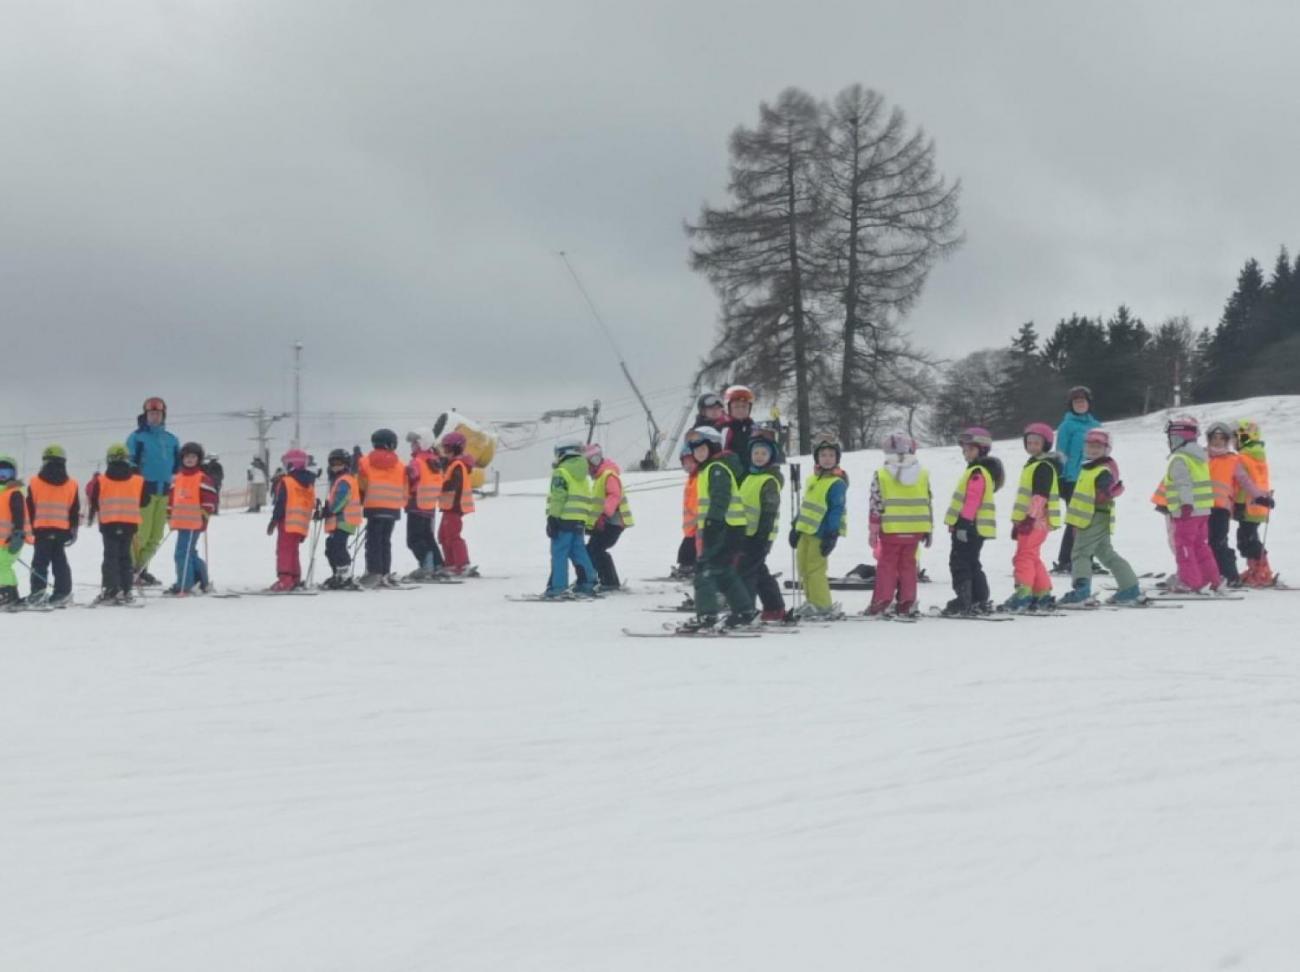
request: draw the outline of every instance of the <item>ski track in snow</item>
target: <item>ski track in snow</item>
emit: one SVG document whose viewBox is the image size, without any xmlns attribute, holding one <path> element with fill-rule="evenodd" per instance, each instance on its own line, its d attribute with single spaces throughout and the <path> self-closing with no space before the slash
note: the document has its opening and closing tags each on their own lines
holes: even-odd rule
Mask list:
<svg viewBox="0 0 1300 972">
<path fill-rule="evenodd" d="M 636 581 L 665 571 L 679 537 L 680 479 L 628 475 L 637 522 L 613 553 L 640 593 L 590 603 L 510 604 L 501 595 L 541 590 L 547 565 L 540 481 L 511 485 L 466 522 L 472 555 L 500 579 L 404 592 L 149 602 L 146 609 L 0 616 L 0 970 L 720 970 L 724 969 L 1277 970 L 1296 968 L 1300 890 L 1300 671 L 1293 642 L 1300 597 L 1251 591 L 1247 601 L 1005 624 L 852 624 L 748 641 L 630 640 L 619 629 L 657 626 L 643 608 L 672 596 L 672 585 Z M 1146 501 L 1163 466 L 1161 416 L 1112 424 L 1124 482 L 1117 545 L 1139 571 L 1170 569 L 1161 522 Z M 1300 397 L 1189 409 L 1202 417 L 1257 416 L 1269 441 L 1280 508 L 1270 536 L 1274 567 L 1287 572 L 1300 532 L 1287 490 L 1300 469 Z M 230 512 L 213 521 L 212 577 L 232 587 L 271 581 L 274 555 L 263 517 Z M 850 455 L 850 534 L 832 557 L 833 574 L 865 560 L 866 493 L 878 452 Z M 1017 442 L 997 445 L 1012 483 L 998 495 L 1001 535 L 984 553 L 996 597 L 1009 593 L 1011 544 L 1004 529 L 1021 455 Z M 923 450 L 942 507 L 960 464 L 954 448 Z M 946 537 L 927 554 L 926 603 L 946 600 Z M 97 577 L 99 538 L 89 529 L 71 552 L 78 582 Z M 789 574 L 788 549 L 778 542 L 772 560 Z M 868 594 L 836 594 L 859 611 Z M 170 541 L 155 565 L 170 576 Z"/>
</svg>

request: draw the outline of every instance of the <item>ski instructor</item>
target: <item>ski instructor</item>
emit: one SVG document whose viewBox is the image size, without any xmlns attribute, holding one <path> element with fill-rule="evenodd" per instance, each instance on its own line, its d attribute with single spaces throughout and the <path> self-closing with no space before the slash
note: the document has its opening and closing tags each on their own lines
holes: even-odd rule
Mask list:
<svg viewBox="0 0 1300 972">
<path fill-rule="evenodd" d="M 179 466 L 179 440 L 165 428 L 166 402 L 158 396 L 145 399 L 142 412 L 137 419 L 137 428 L 127 437 L 126 444 L 132 463 L 145 480 L 145 496 L 149 499 L 141 511 L 142 520 L 132 543 L 132 559 L 137 586 L 156 586 L 160 583 L 148 570 L 150 561 L 161 545 L 166 528 L 168 496 L 174 474 Z"/>
</svg>

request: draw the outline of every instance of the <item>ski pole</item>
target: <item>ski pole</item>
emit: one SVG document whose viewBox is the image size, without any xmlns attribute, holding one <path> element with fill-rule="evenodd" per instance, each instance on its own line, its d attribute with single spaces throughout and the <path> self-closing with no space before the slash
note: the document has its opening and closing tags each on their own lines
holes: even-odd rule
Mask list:
<svg viewBox="0 0 1300 972">
<path fill-rule="evenodd" d="M 185 557 L 182 565 L 181 575 L 178 579 L 178 594 L 183 595 L 190 593 L 187 584 L 189 577 L 190 565 L 192 553 L 197 545 L 197 536 L 192 533 L 182 541 L 178 534 L 178 543 L 182 542 L 186 543 Z"/>
<path fill-rule="evenodd" d="M 322 525 L 320 520 L 314 520 L 312 526 L 312 531 L 309 546 L 308 561 L 309 559 L 308 568 L 305 577 L 305 584 L 309 589 L 313 583 L 315 564 L 315 557 Z"/>
<path fill-rule="evenodd" d="M 210 558 L 208 538 L 209 534 L 206 528 L 203 533 L 203 548 L 204 546 L 202 561 L 204 565 L 204 574 L 203 583 L 210 588 L 211 584 Z"/>
<path fill-rule="evenodd" d="M 798 518 L 798 512 L 801 505 L 801 480 L 800 467 L 797 462 L 790 462 L 791 495 L 791 529 L 795 528 Z M 791 555 L 792 569 L 791 573 L 792 587 L 792 600 L 794 604 L 794 610 L 798 610 L 801 600 L 802 588 L 797 566 L 797 548 L 792 548 Z"/>
<path fill-rule="evenodd" d="M 355 575 L 356 556 L 361 547 L 369 525 L 364 523 L 360 530 L 358 530 L 355 540 L 353 542 L 350 553 L 350 560 L 348 577 L 349 581 L 353 580 Z"/>
</svg>

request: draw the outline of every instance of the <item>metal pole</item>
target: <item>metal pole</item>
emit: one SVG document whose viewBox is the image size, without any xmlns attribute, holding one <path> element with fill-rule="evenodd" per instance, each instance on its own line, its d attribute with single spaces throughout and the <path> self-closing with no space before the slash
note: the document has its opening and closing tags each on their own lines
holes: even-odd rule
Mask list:
<svg viewBox="0 0 1300 972">
<path fill-rule="evenodd" d="M 294 346 L 294 433 L 292 443 L 294 449 L 300 448 L 301 438 L 301 355 L 304 345 L 300 342 L 295 342 Z"/>
</svg>

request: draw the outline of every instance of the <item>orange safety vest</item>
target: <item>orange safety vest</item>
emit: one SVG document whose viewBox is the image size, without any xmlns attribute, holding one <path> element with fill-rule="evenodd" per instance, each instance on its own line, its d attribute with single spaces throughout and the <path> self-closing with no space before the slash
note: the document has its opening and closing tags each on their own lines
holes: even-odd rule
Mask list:
<svg viewBox="0 0 1300 972">
<path fill-rule="evenodd" d="M 387 469 L 372 467 L 371 461 L 376 452 L 372 451 L 360 460 L 358 472 L 360 478 L 365 478 L 364 495 L 362 501 L 364 509 L 401 510 L 405 504 L 407 496 L 407 467 L 395 455 L 393 466 Z"/>
<path fill-rule="evenodd" d="M 363 518 L 362 513 L 362 505 L 359 494 L 359 487 L 355 475 L 349 473 L 339 476 L 331 486 L 329 491 L 328 506 L 332 511 L 337 501 L 337 494 L 340 484 L 346 484 L 349 490 L 348 497 L 342 511 L 342 519 L 344 523 L 355 528 L 360 526 Z M 338 516 L 330 515 L 325 518 L 325 532 L 334 533 L 338 528 Z"/>
<path fill-rule="evenodd" d="M 441 469 L 431 469 L 429 461 L 422 455 L 417 462 L 418 477 L 416 485 L 415 502 L 415 508 L 420 511 L 431 512 L 439 508 L 441 504 L 441 496 L 443 488 L 443 474 Z"/>
<path fill-rule="evenodd" d="M 1241 456 L 1231 451 L 1222 455 L 1209 457 L 1209 462 L 1212 484 L 1214 492 L 1214 506 L 1218 509 L 1231 510 L 1233 506 L 1234 494 L 1236 490 L 1235 471 Z"/>
<path fill-rule="evenodd" d="M 315 503 L 315 485 L 305 486 L 291 475 L 286 475 L 282 481 L 286 492 L 286 499 L 284 517 L 284 529 L 286 533 L 302 536 L 307 536 L 310 530 L 310 525 Z"/>
<path fill-rule="evenodd" d="M 141 505 L 145 480 L 140 474 L 134 474 L 124 480 L 114 480 L 104 476 L 98 476 L 98 497 L 99 517 L 101 524 L 142 524 Z"/>
<path fill-rule="evenodd" d="M 474 513 L 475 509 L 472 486 L 470 465 L 463 457 L 457 456 L 449 463 L 444 479 L 443 489 L 439 498 L 439 509 L 444 512 L 453 511 L 455 495 L 454 490 L 449 488 L 454 467 L 460 465 L 462 472 L 461 513 L 466 514 Z"/>
<path fill-rule="evenodd" d="M 171 509 L 167 525 L 173 530 L 203 530 L 206 522 L 205 513 L 202 507 L 202 487 L 204 475 L 201 471 L 187 471 L 183 470 L 174 477 L 170 497 Z"/>
<path fill-rule="evenodd" d="M 696 487 L 698 474 L 698 470 L 689 473 L 686 481 L 683 500 L 682 525 L 684 537 L 694 537 L 697 533 L 698 507 L 699 503 L 698 491 Z"/>
<path fill-rule="evenodd" d="M 1267 494 L 1270 490 L 1269 466 L 1266 461 L 1259 460 L 1247 452 L 1242 452 L 1238 457 L 1257 489 Z M 1251 501 L 1248 493 L 1243 488 L 1235 495 L 1235 502 L 1245 505 L 1245 516 L 1248 521 L 1261 522 L 1268 520 L 1271 511 L 1265 507 L 1259 506 Z"/>
<path fill-rule="evenodd" d="M 34 513 L 32 520 L 32 529 L 46 529 L 69 530 L 72 526 L 70 512 L 78 493 L 78 483 L 70 478 L 58 486 L 49 483 L 38 476 L 29 484 L 29 494 Z"/>
<path fill-rule="evenodd" d="M 11 501 L 10 497 L 13 492 L 22 497 L 21 487 L 16 483 L 11 482 L 0 487 L 0 544 L 5 544 L 12 537 L 15 524 L 11 518 L 10 507 Z M 24 541 L 29 544 L 34 543 L 29 524 L 24 531 Z"/>
</svg>

